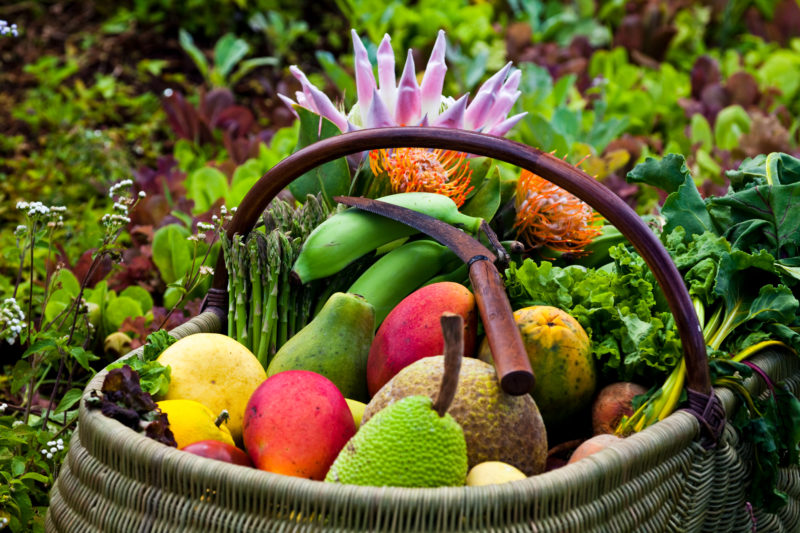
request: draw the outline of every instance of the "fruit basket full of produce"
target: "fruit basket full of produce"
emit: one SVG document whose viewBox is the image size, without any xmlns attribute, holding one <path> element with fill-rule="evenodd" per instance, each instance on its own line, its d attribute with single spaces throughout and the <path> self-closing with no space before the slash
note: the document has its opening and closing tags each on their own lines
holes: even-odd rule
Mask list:
<svg viewBox="0 0 800 533">
<path fill-rule="evenodd" d="M 432 127 L 387 127 L 348 132 L 314 142 L 278 163 L 252 187 L 221 234 L 223 249 L 203 313 L 98 374 L 86 387 L 78 427 L 52 496 L 46 526 L 54 531 L 800 531 L 800 422 L 797 300 L 794 295 L 800 246 L 797 229 L 760 214 L 757 201 L 796 218 L 790 201 L 800 181 L 800 161 L 780 153 L 747 160 L 732 176 L 727 196 L 702 199 L 681 157 L 670 156 L 636 165 L 628 179 L 661 187 L 668 195 L 658 217 L 643 218 L 595 178 L 551 154 L 490 134 Z M 381 191 L 374 176 L 391 173 L 389 160 L 410 148 L 464 165 L 470 174 L 435 192 Z M 552 209 L 562 209 L 563 242 L 536 240 Z M 347 188 L 313 188 L 355 162 L 361 165 Z M 276 199 L 291 183 L 297 202 Z M 523 171 L 519 180 L 506 180 L 511 165 Z M 164 380 L 152 380 L 159 367 L 170 369 Z"/>
</svg>

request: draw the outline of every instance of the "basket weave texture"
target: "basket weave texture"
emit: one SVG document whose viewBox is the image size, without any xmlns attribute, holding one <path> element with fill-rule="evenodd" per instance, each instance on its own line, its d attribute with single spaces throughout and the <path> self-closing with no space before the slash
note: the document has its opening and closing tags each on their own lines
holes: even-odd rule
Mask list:
<svg viewBox="0 0 800 533">
<path fill-rule="evenodd" d="M 751 451 L 740 443 L 736 431 L 728 425 L 717 447 L 707 451 L 697 441 L 700 426 L 693 416 L 682 411 L 584 460 L 547 473 L 504 485 L 431 489 L 379 488 L 329 484 L 274 474 L 198 457 L 157 443 L 94 411 L 89 411 L 82 402 L 79 429 L 73 437 L 67 458 L 52 492 L 46 526 L 48 531 L 104 532 L 143 531 L 196 531 L 206 533 L 228 531 L 403 531 L 654 532 L 666 531 L 707 532 L 749 531 L 778 532 L 800 531 L 800 468 L 782 469 L 777 486 L 789 495 L 789 503 L 777 514 L 768 514 L 757 508 L 751 513 L 745 498 L 751 461 Z M 785 379 L 795 393 L 800 392 L 800 362 L 795 355 L 771 352 L 752 359 L 775 380 Z M 217 315 L 205 312 L 172 332 L 177 337 L 222 329 Z M 716 390 L 728 413 L 737 403 L 730 390 Z M 85 395 L 100 388 L 106 372 L 101 372 L 86 386 Z M 752 377 L 745 384 L 752 392 L 761 393 L 765 384 Z"/>
</svg>

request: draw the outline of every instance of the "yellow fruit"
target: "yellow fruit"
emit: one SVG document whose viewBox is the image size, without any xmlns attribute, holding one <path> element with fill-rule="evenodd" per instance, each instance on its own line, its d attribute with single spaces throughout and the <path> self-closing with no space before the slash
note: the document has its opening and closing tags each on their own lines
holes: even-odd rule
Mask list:
<svg viewBox="0 0 800 533">
<path fill-rule="evenodd" d="M 164 399 L 169 400 L 181 399 L 194 400 L 206 405 L 213 413 L 219 413 L 223 410 L 228 410 L 230 417 L 228 428 L 235 441 L 241 442 L 243 414 L 248 401 L 253 392 L 266 378 L 266 373 L 254 355 L 245 347 L 233 339 L 224 335 L 211 333 L 198 333 L 181 339 L 166 349 L 158 358 L 158 362 L 171 367 L 171 380 L 169 390 Z"/>
<path fill-rule="evenodd" d="M 356 400 L 346 399 L 349 408 L 353 416 L 356 428 L 357 429 L 360 427 L 364 412 L 367 406 L 363 403 Z"/>
<path fill-rule="evenodd" d="M 192 400 L 165 400 L 156 403 L 162 412 L 166 414 L 169 421 L 169 426 L 173 434 L 179 449 L 198 441 L 207 440 L 218 440 L 235 446 L 231 433 L 224 423 L 217 427 L 215 423 L 217 416 L 207 406 Z"/>
<path fill-rule="evenodd" d="M 515 311 L 514 316 L 523 340 L 536 380 L 532 394 L 546 424 L 565 422 L 589 405 L 596 389 L 597 375 L 589 337 L 576 319 L 560 309 L 549 306 L 532 306 Z M 491 353 L 485 340 L 479 351 L 480 359 L 491 363 Z"/>
<path fill-rule="evenodd" d="M 499 484 L 527 478 L 525 474 L 513 466 L 499 461 L 488 461 L 476 465 L 469 471 L 466 481 L 466 486 L 481 486 L 495 484 Z"/>
</svg>

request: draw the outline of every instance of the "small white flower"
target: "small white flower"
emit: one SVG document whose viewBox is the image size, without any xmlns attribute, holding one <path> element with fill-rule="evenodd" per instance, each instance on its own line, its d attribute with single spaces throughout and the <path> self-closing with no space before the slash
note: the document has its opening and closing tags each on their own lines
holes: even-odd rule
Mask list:
<svg viewBox="0 0 800 533">
<path fill-rule="evenodd" d="M 143 199 L 144 198 L 146 197 L 146 192 L 142 190 L 138 192 L 138 197 Z"/>
<path fill-rule="evenodd" d="M 7 403 L 0 403 L 0 414 L 4 413 L 8 406 Z"/>
<path fill-rule="evenodd" d="M 46 456 L 47 459 L 51 459 L 53 458 L 53 454 L 51 453 L 47 453 Z"/>
<path fill-rule="evenodd" d="M 204 233 L 198 233 L 197 236 L 198 239 L 201 240 L 205 240 L 206 236 L 206 234 Z"/>
<path fill-rule="evenodd" d="M 23 425 L 24 422 L 21 420 L 17 420 L 12 423 L 12 428 L 15 427 L 19 427 L 17 426 Z"/>
<path fill-rule="evenodd" d="M 202 276 L 210 275 L 214 276 L 214 269 L 211 267 L 204 265 L 203 265 L 199 267 L 199 274 Z"/>
<path fill-rule="evenodd" d="M 163 95 L 166 97 L 171 97 L 173 94 L 174 93 L 172 89 L 170 88 L 166 88 L 165 90 L 164 88 Z"/>
<path fill-rule="evenodd" d="M 209 231 L 214 229 L 214 225 L 202 222 L 198 222 L 197 225 L 197 229 L 203 231 Z"/>
</svg>

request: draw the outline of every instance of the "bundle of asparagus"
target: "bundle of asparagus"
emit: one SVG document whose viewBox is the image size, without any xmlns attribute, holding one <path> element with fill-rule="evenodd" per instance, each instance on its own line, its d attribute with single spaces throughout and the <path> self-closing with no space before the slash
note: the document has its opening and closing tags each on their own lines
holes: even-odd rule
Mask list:
<svg viewBox="0 0 800 533">
<path fill-rule="evenodd" d="M 283 200 L 275 200 L 264 213 L 262 226 L 253 230 L 245 238 L 236 233 L 231 240 L 223 233 L 221 239 L 228 276 L 229 307 L 228 312 L 228 331 L 230 336 L 249 348 L 266 368 L 271 358 L 283 344 L 311 320 L 319 295 L 318 286 L 313 284 L 304 286 L 290 278 L 290 271 L 304 241 L 315 227 L 329 216 L 330 210 L 319 196 L 309 195 L 305 203 L 296 209 Z"/>
</svg>

